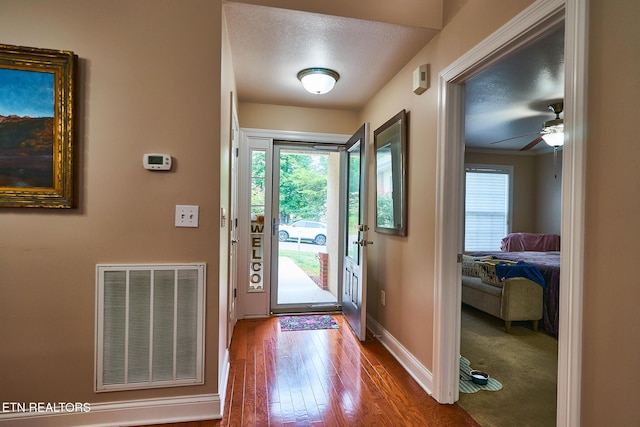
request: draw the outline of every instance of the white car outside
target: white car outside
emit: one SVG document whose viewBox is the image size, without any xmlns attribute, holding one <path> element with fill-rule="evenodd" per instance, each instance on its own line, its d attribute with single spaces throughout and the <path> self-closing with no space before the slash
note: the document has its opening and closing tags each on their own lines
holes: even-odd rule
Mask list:
<svg viewBox="0 0 640 427">
<path fill-rule="evenodd" d="M 279 225 L 279 240 L 284 242 L 291 239 L 296 240 L 307 240 L 319 245 L 324 246 L 326 243 L 326 224 L 316 221 L 298 220 L 289 225 Z"/>
</svg>

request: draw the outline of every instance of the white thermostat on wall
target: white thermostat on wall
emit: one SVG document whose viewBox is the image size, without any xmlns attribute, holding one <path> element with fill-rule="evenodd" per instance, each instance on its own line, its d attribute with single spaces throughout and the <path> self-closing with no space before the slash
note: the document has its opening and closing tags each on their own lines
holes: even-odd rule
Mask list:
<svg viewBox="0 0 640 427">
<path fill-rule="evenodd" d="M 152 170 L 160 170 L 165 171 L 171 169 L 172 160 L 171 156 L 167 154 L 153 153 L 145 153 L 143 156 L 143 164 L 145 169 Z"/>
</svg>

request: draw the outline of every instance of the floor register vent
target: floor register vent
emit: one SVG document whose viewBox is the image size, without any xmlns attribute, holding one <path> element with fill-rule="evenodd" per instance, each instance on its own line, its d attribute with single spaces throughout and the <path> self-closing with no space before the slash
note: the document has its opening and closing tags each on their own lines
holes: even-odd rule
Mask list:
<svg viewBox="0 0 640 427">
<path fill-rule="evenodd" d="M 203 383 L 204 341 L 205 264 L 200 264 L 97 265 L 96 320 L 96 375 L 95 388 L 97 392 L 201 384 Z"/>
</svg>

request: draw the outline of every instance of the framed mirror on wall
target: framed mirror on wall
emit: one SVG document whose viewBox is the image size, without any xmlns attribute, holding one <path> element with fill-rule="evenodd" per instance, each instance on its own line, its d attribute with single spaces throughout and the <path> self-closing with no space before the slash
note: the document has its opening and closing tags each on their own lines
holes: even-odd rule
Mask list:
<svg viewBox="0 0 640 427">
<path fill-rule="evenodd" d="M 402 110 L 374 131 L 375 168 L 376 172 L 375 232 L 403 236 L 407 236 L 407 187 L 406 183 L 408 139 L 407 130 L 407 115 L 406 110 Z"/>
</svg>

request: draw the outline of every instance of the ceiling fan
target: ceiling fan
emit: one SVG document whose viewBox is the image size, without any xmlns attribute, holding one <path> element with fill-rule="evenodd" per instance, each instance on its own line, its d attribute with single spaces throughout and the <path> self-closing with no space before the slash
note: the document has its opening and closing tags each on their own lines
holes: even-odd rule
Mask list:
<svg viewBox="0 0 640 427">
<path fill-rule="evenodd" d="M 549 145 L 554 148 L 554 150 L 563 145 L 564 139 L 564 128 L 563 119 L 559 118 L 563 110 L 563 102 L 559 101 L 551 104 L 547 107 L 556 115 L 555 119 L 551 120 L 545 122 L 541 131 L 516 136 L 492 142 L 489 144 L 495 144 L 519 138 L 530 135 L 540 135 L 519 150 L 521 151 L 526 151 L 531 149 L 544 140 Z"/>
</svg>

